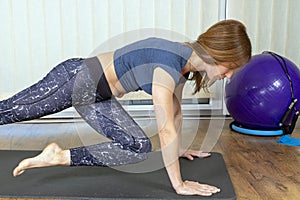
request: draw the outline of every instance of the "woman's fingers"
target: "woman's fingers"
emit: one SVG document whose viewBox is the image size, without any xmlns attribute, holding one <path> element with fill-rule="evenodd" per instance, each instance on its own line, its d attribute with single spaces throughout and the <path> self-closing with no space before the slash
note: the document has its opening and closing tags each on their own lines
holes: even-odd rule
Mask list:
<svg viewBox="0 0 300 200">
<path fill-rule="evenodd" d="M 195 159 L 193 157 L 205 158 L 211 156 L 211 154 L 209 153 L 205 153 L 201 151 L 200 151 L 189 150 L 185 151 L 185 153 L 183 153 L 182 157 L 186 157 L 187 159 L 191 160 Z"/>
<path fill-rule="evenodd" d="M 221 191 L 220 189 L 214 186 L 212 186 L 205 184 L 201 184 L 197 182 L 191 181 L 184 181 L 183 184 L 176 188 L 176 192 L 179 194 L 184 195 L 197 195 L 206 196 L 210 196 Z"/>
<path fill-rule="evenodd" d="M 198 155 L 200 155 L 197 157 L 204 158 L 212 156 L 211 155 L 211 153 L 205 153 L 201 151 L 200 151 Z"/>
</svg>

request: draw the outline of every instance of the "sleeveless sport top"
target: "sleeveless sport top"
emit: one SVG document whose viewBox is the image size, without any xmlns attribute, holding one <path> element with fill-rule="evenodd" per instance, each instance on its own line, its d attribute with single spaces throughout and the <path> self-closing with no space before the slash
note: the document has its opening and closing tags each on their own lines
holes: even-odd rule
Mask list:
<svg viewBox="0 0 300 200">
<path fill-rule="evenodd" d="M 164 39 L 154 38 L 150 38 L 130 44 L 115 51 L 114 56 L 114 63 L 116 74 L 120 82 L 124 89 L 128 92 L 140 90 L 144 90 L 147 94 L 152 94 L 152 83 L 154 70 L 159 67 L 169 73 L 174 80 L 176 86 L 185 79 L 181 74 L 180 74 L 187 61 L 190 57 L 192 53 L 192 49 L 180 43 L 176 42 L 172 42 Z"/>
</svg>

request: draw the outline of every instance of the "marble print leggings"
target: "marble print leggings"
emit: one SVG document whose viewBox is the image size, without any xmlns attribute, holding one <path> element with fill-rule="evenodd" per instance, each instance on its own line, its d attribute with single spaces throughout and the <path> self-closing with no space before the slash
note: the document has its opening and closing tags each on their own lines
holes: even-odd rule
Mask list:
<svg viewBox="0 0 300 200">
<path fill-rule="evenodd" d="M 111 142 L 106 142 L 88 146 L 84 146 L 70 149 L 71 162 L 71 166 L 87 165 L 94 166 L 114 166 L 126 164 L 136 163 L 146 159 L 151 151 L 151 142 L 144 132 L 134 120 L 129 115 L 112 95 L 105 77 L 103 74 L 102 67 L 97 58 L 95 57 L 86 59 L 76 58 L 67 60 L 58 65 L 49 72 L 42 80 L 18 93 L 10 98 L 0 102 L 0 125 L 2 125 L 40 118 L 40 117 L 59 112 L 69 107 L 73 106 L 86 122 L 98 132 L 111 140 Z"/>
</svg>

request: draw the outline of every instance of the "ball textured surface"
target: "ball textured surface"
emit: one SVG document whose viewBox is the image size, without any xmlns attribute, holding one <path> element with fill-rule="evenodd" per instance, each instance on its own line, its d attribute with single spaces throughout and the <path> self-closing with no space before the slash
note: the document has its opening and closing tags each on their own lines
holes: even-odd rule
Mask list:
<svg viewBox="0 0 300 200">
<path fill-rule="evenodd" d="M 237 123 L 247 128 L 258 129 L 276 129 L 280 127 L 279 124 L 290 104 L 292 100 L 291 96 L 290 82 L 280 63 L 284 66 L 284 62 L 279 58 L 279 62 L 270 54 L 266 53 L 253 56 L 249 62 L 236 73 L 225 87 L 225 100 L 228 111 Z M 292 62 L 286 58 L 282 57 L 284 60 L 292 81 L 295 96 L 298 100 L 295 107 L 300 112 L 300 72 L 298 67 Z M 295 112 L 294 110 L 285 123 L 289 124 Z"/>
</svg>

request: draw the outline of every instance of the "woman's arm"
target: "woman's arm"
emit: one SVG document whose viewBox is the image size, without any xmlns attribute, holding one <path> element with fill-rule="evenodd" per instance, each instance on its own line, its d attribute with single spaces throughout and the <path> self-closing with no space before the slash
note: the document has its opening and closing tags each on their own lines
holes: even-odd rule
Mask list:
<svg viewBox="0 0 300 200">
<path fill-rule="evenodd" d="M 179 156 L 181 156 L 185 151 L 182 147 L 181 140 L 182 142 L 182 112 L 181 108 L 182 96 L 182 92 L 184 87 L 184 83 L 181 83 L 175 88 L 173 96 L 173 104 L 174 120 L 175 128 L 177 133 L 179 145 Z"/>
<path fill-rule="evenodd" d="M 158 132 L 160 140 L 161 147 L 163 159 L 171 182 L 174 189 L 183 183 L 180 172 L 180 168 L 178 160 L 178 137 L 174 122 L 173 94 L 174 89 L 175 85 L 174 81 L 170 75 L 160 68 L 157 68 L 154 72 L 152 91 L 153 100 L 155 111 L 158 128 Z"/>
<path fill-rule="evenodd" d="M 179 156 L 184 157 L 185 157 L 190 160 L 194 160 L 194 157 L 200 157 L 202 158 L 211 156 L 211 154 L 209 153 L 204 153 L 198 150 L 199 151 L 189 149 L 189 147 L 183 147 L 181 142 L 182 140 L 182 113 L 181 106 L 182 98 L 182 94 L 184 86 L 184 83 L 181 83 L 175 88 L 173 98 L 174 119 L 174 122 L 178 137 L 179 145 Z"/>
<path fill-rule="evenodd" d="M 165 166 L 170 180 L 173 187 L 178 194 L 189 195 L 204 195 L 209 196 L 214 193 L 219 192 L 219 189 L 213 186 L 204 185 L 197 182 L 189 181 L 183 181 L 181 175 L 180 171 L 180 167 L 178 158 L 179 152 L 179 138 L 176 129 L 174 121 L 174 113 L 173 96 L 175 88 L 175 84 L 171 76 L 161 68 L 157 68 L 154 72 L 152 91 L 158 128 L 161 147 L 162 154 Z"/>
</svg>

